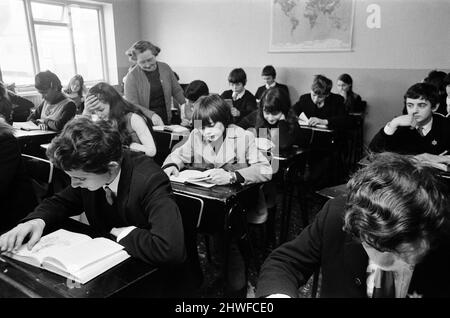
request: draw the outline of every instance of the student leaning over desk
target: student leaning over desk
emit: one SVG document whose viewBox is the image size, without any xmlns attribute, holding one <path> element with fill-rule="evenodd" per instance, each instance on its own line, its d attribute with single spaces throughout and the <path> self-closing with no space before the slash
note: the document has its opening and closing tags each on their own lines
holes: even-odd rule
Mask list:
<svg viewBox="0 0 450 318">
<path fill-rule="evenodd" d="M 94 122 L 85 117 L 80 117 L 68 123 L 60 135 L 53 140 L 47 151 L 48 156 L 55 166 L 65 171 L 71 177 L 71 186 L 45 200 L 17 226 L 0 237 L 0 251 L 6 251 L 21 246 L 28 234 L 30 238 L 27 243 L 29 249 L 40 239 L 45 227 L 55 228 L 66 218 L 85 212 L 90 225 L 99 234 L 107 236 L 112 235 L 125 249 L 132 256 L 156 266 L 181 264 L 186 258 L 182 220 L 177 206 L 172 195 L 169 180 L 160 168 L 148 157 L 143 154 L 122 149 L 120 134 L 112 124 L 106 121 Z"/>
</svg>

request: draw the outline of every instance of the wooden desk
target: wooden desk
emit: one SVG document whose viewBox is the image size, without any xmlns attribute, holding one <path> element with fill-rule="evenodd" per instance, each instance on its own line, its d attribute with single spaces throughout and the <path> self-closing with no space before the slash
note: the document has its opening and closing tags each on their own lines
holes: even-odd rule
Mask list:
<svg viewBox="0 0 450 318">
<path fill-rule="evenodd" d="M 296 183 L 299 187 L 303 186 L 301 182 L 295 182 L 299 173 L 305 166 L 307 158 L 308 150 L 303 148 L 294 148 L 280 152 L 280 154 L 272 156 L 272 160 L 278 160 L 278 163 L 272 161 L 272 166 L 278 165 L 278 172 L 282 179 L 282 190 L 283 196 L 281 212 L 281 223 L 279 240 L 280 244 L 287 240 L 288 229 L 290 220 L 293 193 Z M 302 220 L 304 224 L 308 224 L 308 212 L 301 207 Z M 299 189 L 299 193 L 301 193 L 303 189 Z"/>
<path fill-rule="evenodd" d="M 53 138 L 57 135 L 57 132 L 48 130 L 34 130 L 28 131 L 14 128 L 14 135 L 18 140 L 20 148 L 22 153 L 35 156 L 42 157 L 42 150 L 39 145 L 43 144 L 50 143 Z"/>
<path fill-rule="evenodd" d="M 175 144 L 188 137 L 190 132 L 188 131 L 184 133 L 178 133 L 172 132 L 165 130 L 153 130 L 153 136 L 157 150 L 157 153 L 154 159 L 159 165 L 163 165 L 162 164 L 166 158 L 171 152 Z"/>
<path fill-rule="evenodd" d="M 64 277 L 42 269 L 1 256 L 0 263 L 0 297 L 37 297 L 80 298 L 94 298 L 115 297 L 119 296 L 128 297 L 132 296 L 141 297 L 161 297 L 160 292 L 162 283 L 158 269 L 144 262 L 134 258 L 130 258 L 121 263 L 90 281 L 85 284 L 78 284 Z M 92 237 L 96 236 L 90 227 L 79 222 L 68 219 L 63 228 L 74 231 L 87 234 Z"/>
</svg>

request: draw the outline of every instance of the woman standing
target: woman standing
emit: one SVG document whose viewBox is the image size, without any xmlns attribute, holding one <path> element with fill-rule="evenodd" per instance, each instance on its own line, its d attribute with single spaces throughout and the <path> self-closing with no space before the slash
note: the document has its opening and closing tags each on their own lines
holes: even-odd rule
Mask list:
<svg viewBox="0 0 450 318">
<path fill-rule="evenodd" d="M 140 105 L 153 111 L 162 119 L 165 124 L 171 123 L 171 108 L 172 96 L 181 106 L 185 101 L 183 91 L 176 78 L 170 66 L 162 62 L 156 61 L 156 56 L 160 53 L 160 48 L 147 41 L 138 41 L 132 46 L 131 53 L 131 59 L 136 61 L 136 66 L 131 69 L 126 76 L 125 87 L 125 98 L 131 102 Z"/>
</svg>

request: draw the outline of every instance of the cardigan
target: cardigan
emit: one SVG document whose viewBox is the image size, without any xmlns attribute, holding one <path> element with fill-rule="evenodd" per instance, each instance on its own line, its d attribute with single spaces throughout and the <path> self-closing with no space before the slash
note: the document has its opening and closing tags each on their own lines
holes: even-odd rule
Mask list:
<svg viewBox="0 0 450 318">
<path fill-rule="evenodd" d="M 149 108 L 150 94 L 150 84 L 147 77 L 142 69 L 137 64 L 134 67 L 130 69 L 126 76 L 125 86 L 124 88 L 125 98 L 132 103 L 142 106 L 148 109 Z M 161 62 L 157 62 L 160 75 L 161 84 L 163 89 L 168 121 L 170 123 L 172 117 L 171 106 L 172 96 L 179 104 L 183 104 L 185 100 L 182 88 L 176 79 L 172 70 L 168 64 Z"/>
</svg>

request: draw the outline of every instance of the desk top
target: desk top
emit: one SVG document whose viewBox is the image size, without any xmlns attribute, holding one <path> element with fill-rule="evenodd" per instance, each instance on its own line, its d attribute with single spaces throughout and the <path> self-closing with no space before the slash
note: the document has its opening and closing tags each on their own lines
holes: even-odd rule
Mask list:
<svg viewBox="0 0 450 318">
<path fill-rule="evenodd" d="M 306 125 L 300 125 L 298 126 L 302 129 L 305 129 L 315 131 L 327 132 L 331 133 L 335 131 L 333 129 L 317 127 Z"/>
<path fill-rule="evenodd" d="M 14 136 L 19 139 L 36 136 L 51 135 L 56 135 L 57 133 L 58 132 L 47 130 L 30 130 L 30 131 L 18 129 L 14 129 Z"/>
<path fill-rule="evenodd" d="M 342 184 L 340 185 L 334 186 L 325 188 L 315 192 L 318 194 L 326 198 L 332 199 L 338 196 L 349 193 L 346 187 L 346 184 Z"/>
<path fill-rule="evenodd" d="M 217 185 L 210 188 L 206 188 L 190 184 L 186 184 L 175 182 L 171 182 L 172 188 L 174 192 L 190 195 L 206 199 L 218 201 L 225 203 L 230 199 L 239 195 L 259 185 L 260 184 L 240 185 Z"/>
<path fill-rule="evenodd" d="M 5 296 L 17 294 L 17 290 L 21 290 L 24 295 L 31 297 L 95 298 L 110 297 L 124 291 L 137 282 L 154 277 L 158 269 L 135 258 L 130 258 L 95 278 L 85 284 L 78 284 L 69 280 L 62 276 L 53 273 L 3 256 L 0 260 L 0 280 L 2 284 L 1 296 Z M 69 219 L 63 227 L 69 230 L 84 233 L 92 236 L 93 231 L 87 225 Z M 5 286 L 11 287 L 10 292 L 5 290 Z M 10 285 L 13 284 L 19 284 L 15 288 Z M 158 290 L 158 286 L 151 286 Z"/>
</svg>

